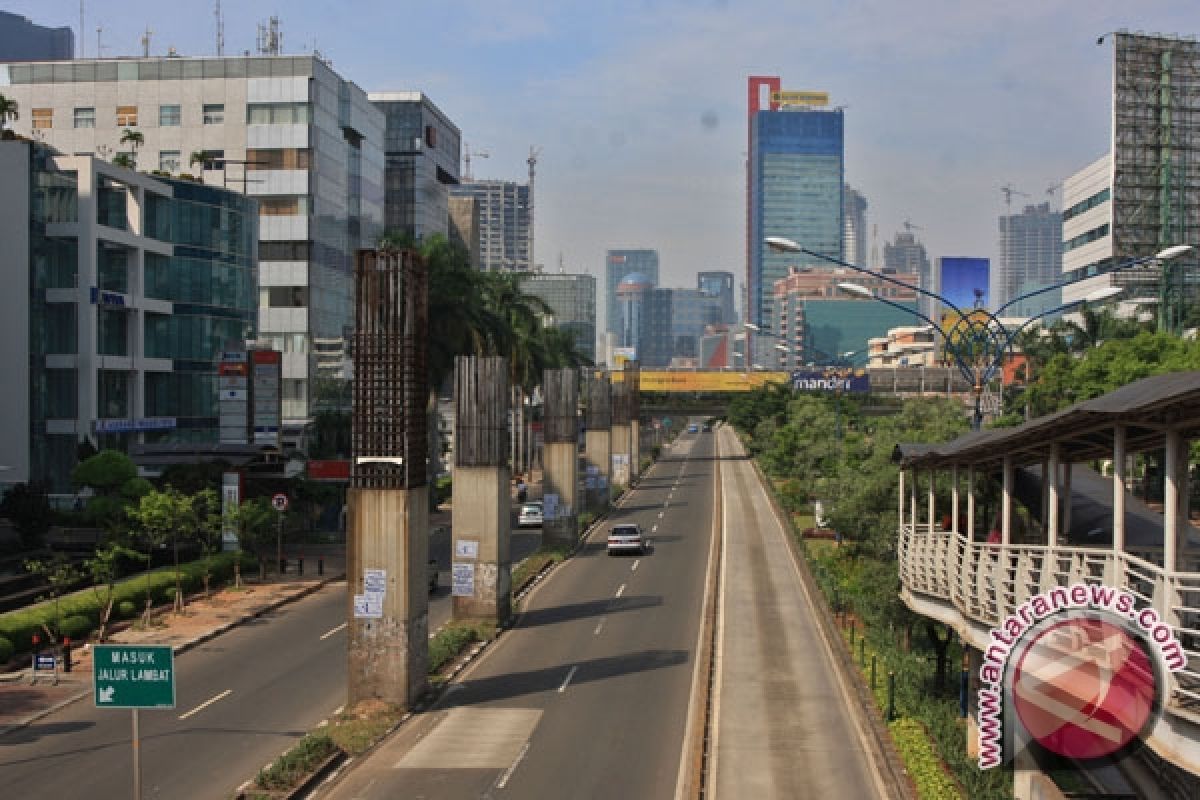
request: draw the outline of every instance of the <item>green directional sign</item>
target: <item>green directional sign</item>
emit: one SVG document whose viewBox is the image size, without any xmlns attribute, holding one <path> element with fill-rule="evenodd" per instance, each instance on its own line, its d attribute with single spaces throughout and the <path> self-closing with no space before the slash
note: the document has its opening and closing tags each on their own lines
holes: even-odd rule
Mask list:
<svg viewBox="0 0 1200 800">
<path fill-rule="evenodd" d="M 94 645 L 93 651 L 94 706 L 104 708 L 175 708 L 175 691 L 173 649 L 168 646 L 108 645 Z"/>
</svg>

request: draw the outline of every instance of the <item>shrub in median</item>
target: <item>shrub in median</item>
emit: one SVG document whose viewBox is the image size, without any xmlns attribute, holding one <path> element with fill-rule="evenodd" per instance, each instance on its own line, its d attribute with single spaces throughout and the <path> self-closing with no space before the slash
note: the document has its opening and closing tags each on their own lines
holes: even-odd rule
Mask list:
<svg viewBox="0 0 1200 800">
<path fill-rule="evenodd" d="M 74 641 L 81 641 L 93 630 L 95 626 L 92 620 L 88 616 L 81 614 L 75 614 L 63 619 L 60 625 L 59 631 L 61 636 L 68 637 Z"/>
<path fill-rule="evenodd" d="M 324 733 L 313 733 L 303 737 L 297 745 L 282 755 L 269 767 L 258 774 L 255 783 L 261 789 L 276 790 L 293 788 L 306 775 L 311 772 L 323 761 L 335 752 L 337 748 L 332 739 Z"/>
<path fill-rule="evenodd" d="M 893 739 L 906 765 L 908 774 L 916 786 L 918 797 L 922 800 L 957 800 L 963 796 L 955 782 L 949 778 L 935 749 L 921 724 L 913 719 L 901 719 L 889 724 Z"/>
</svg>

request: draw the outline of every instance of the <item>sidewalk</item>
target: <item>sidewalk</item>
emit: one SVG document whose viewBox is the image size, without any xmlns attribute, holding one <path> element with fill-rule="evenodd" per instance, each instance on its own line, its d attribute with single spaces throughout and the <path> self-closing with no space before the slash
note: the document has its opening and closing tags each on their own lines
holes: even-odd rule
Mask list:
<svg viewBox="0 0 1200 800">
<path fill-rule="evenodd" d="M 255 618 L 312 593 L 345 575 L 345 548 L 312 547 L 305 551 L 304 575 L 296 575 L 295 553 L 290 553 L 288 573 L 279 578 L 269 574 L 266 582 L 259 584 L 257 571 L 243 575 L 243 589 L 218 589 L 208 600 L 199 595 L 192 597 L 181 615 L 156 610 L 154 618 L 159 624 L 147 630 L 136 630 L 126 622 L 108 638 L 108 643 L 171 645 L 178 654 L 205 642 L 248 620 Z M 90 648 L 84 646 L 71 652 L 71 673 L 58 673 L 57 685 L 52 676 L 39 672 L 36 684 L 32 683 L 32 672 L 29 668 L 0 674 L 0 738 L 68 704 L 89 696 L 92 691 L 92 661 Z M 317 559 L 324 557 L 324 575 L 317 576 Z"/>
</svg>

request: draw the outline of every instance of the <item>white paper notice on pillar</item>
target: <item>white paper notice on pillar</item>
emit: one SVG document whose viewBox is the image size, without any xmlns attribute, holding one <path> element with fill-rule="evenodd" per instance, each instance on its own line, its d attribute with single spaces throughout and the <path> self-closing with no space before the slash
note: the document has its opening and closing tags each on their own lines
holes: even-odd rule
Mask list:
<svg viewBox="0 0 1200 800">
<path fill-rule="evenodd" d="M 479 544 L 477 540 L 461 539 L 455 542 L 455 559 L 465 559 L 474 560 L 478 558 Z"/>
<path fill-rule="evenodd" d="M 548 521 L 555 520 L 558 516 L 559 496 L 554 493 L 548 493 L 543 495 L 543 520 Z"/>
<path fill-rule="evenodd" d="M 452 596 L 465 597 L 472 597 L 475 593 L 475 564 L 468 562 L 456 562 L 452 563 Z"/>
<path fill-rule="evenodd" d="M 383 615 L 383 594 L 356 594 L 353 601 L 355 618 L 381 618 Z"/>
<path fill-rule="evenodd" d="M 369 595 L 374 594 L 382 595 L 386 593 L 386 570 L 382 569 L 364 569 L 364 593 Z"/>
</svg>

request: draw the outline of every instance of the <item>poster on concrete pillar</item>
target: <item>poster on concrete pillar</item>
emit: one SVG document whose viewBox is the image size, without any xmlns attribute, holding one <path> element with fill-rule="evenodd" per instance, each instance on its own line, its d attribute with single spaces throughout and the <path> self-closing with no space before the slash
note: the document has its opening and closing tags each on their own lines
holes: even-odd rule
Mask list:
<svg viewBox="0 0 1200 800">
<path fill-rule="evenodd" d="M 472 597 L 475 593 L 475 564 L 468 562 L 456 562 L 452 563 L 452 596 L 463 597 Z"/>
<path fill-rule="evenodd" d="M 543 517 L 544 521 L 550 521 L 555 519 L 559 516 L 558 512 L 559 504 L 559 496 L 554 493 L 548 493 L 543 495 Z"/>
<path fill-rule="evenodd" d="M 381 618 L 383 615 L 383 594 L 356 594 L 353 599 L 354 613 L 354 618 Z"/>
</svg>

